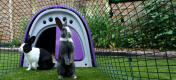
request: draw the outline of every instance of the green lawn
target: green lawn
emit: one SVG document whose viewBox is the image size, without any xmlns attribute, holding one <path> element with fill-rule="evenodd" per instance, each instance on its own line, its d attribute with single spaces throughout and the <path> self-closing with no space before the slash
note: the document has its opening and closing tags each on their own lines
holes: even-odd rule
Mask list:
<svg viewBox="0 0 176 80">
<path fill-rule="evenodd" d="M 176 80 L 176 59 L 157 58 L 145 57 L 131 57 L 131 62 L 129 57 L 117 56 L 119 57 L 109 56 L 96 56 L 98 66 L 96 69 L 95 67 L 91 68 L 76 68 L 76 74 L 78 77 L 78 79 L 76 80 L 110 80 L 109 76 L 115 80 L 122 79 L 126 79 L 130 80 L 134 79 L 145 80 L 151 79 L 152 80 L 159 80 L 157 79 L 170 80 L 168 79 Z M 0 80 L 57 80 L 57 76 L 56 69 L 42 71 L 34 70 L 28 71 L 24 70 L 27 68 L 19 67 L 19 62 L 20 54 L 16 52 L 3 52 L 5 53 L 0 53 Z M 70 80 L 70 78 L 66 78 L 62 80 Z M 101 72 L 98 71 L 100 70 Z"/>
<path fill-rule="evenodd" d="M 146 80 L 150 79 L 155 80 L 161 79 L 165 80 L 169 80 L 171 76 L 171 79 L 176 80 L 176 59 L 157 58 L 141 57 L 130 57 L 132 58 L 132 62 L 131 60 L 130 62 L 128 57 L 116 57 L 110 56 L 104 57 L 100 56 L 99 58 L 97 55 L 97 62 L 100 67 L 99 68 L 99 69 L 108 74 L 113 78 L 118 79 L 139 79 Z M 169 64 L 169 68 L 168 66 Z"/>
<path fill-rule="evenodd" d="M 39 71 L 37 70 L 26 71 L 25 68 L 20 68 L 18 69 L 13 72 L 11 72 L 1 78 L 1 80 L 58 80 L 57 75 L 56 69 L 48 70 Z M 96 70 L 98 69 L 95 68 L 76 68 L 76 75 L 79 77 L 75 80 L 111 80 L 108 76 Z M 73 80 L 70 78 L 65 78 L 62 80 Z"/>
<path fill-rule="evenodd" d="M 20 56 L 18 52 L 4 52 L 2 53 L 1 51 L 0 56 L 0 80 L 58 80 L 56 70 L 55 68 L 51 70 L 46 70 L 42 71 L 36 70 L 26 71 L 24 67 L 19 67 L 19 60 Z M 110 80 L 110 78 L 106 75 L 101 72 L 100 72 L 94 67 L 92 68 L 76 68 L 76 74 L 78 77 L 79 78 L 75 80 Z M 62 80 L 70 80 L 70 78 L 65 78 Z"/>
<path fill-rule="evenodd" d="M 15 69 L 19 67 L 19 62 L 20 56 L 19 52 L 6 52 L 2 51 L 4 52 L 0 51 L 0 78 L 7 73 L 8 73 L 15 70 Z"/>
</svg>

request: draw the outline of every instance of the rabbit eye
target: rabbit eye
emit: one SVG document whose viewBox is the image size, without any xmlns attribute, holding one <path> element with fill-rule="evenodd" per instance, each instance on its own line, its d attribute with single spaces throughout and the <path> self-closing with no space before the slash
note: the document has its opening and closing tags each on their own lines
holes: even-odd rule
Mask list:
<svg viewBox="0 0 176 80">
<path fill-rule="evenodd" d="M 65 27 L 64 29 L 63 27 L 62 31 L 66 31 Z"/>
</svg>

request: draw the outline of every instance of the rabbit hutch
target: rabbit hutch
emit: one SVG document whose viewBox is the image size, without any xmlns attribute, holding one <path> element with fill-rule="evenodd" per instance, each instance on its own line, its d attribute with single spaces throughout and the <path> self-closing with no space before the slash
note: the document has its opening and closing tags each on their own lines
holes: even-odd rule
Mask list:
<svg viewBox="0 0 176 80">
<path fill-rule="evenodd" d="M 59 48 L 60 31 L 57 27 L 55 22 L 55 18 L 59 18 L 62 22 L 66 19 L 72 33 L 72 37 L 75 47 L 74 54 L 74 58 L 76 69 L 76 74 L 79 80 L 123 80 L 175 80 L 176 78 L 176 16 L 176 0 L 0 0 L 0 80 L 44 80 L 48 79 L 53 80 L 59 79 L 57 77 L 56 67 L 50 70 L 37 70 L 25 71 L 28 64 L 25 57 L 23 53 L 19 53 L 18 49 L 21 44 L 25 41 L 28 35 L 32 36 L 36 36 L 36 39 L 32 45 L 34 47 L 43 48 L 50 52 L 53 57 L 53 62 L 57 63 Z"/>
<path fill-rule="evenodd" d="M 60 19 L 64 20 L 64 18 L 68 20 L 68 23 L 66 23 L 70 26 L 72 33 L 72 38 L 75 46 L 74 55 L 74 59 L 77 67 L 89 67 L 96 66 L 94 49 L 93 44 L 88 26 L 85 20 L 77 11 L 72 8 L 64 6 L 58 5 L 53 5 L 55 6 L 50 6 L 42 9 L 33 16 L 29 23 L 29 24 L 25 33 L 24 40 L 24 42 L 27 35 L 34 36 L 36 36 L 36 39 L 34 43 L 33 42 L 33 46 L 46 49 L 48 51 L 51 53 L 55 53 L 55 57 L 56 59 L 58 58 L 58 54 L 60 34 L 60 30 L 57 28 L 56 27 L 55 18 L 59 17 Z M 21 57 L 20 63 L 21 67 L 23 64 L 23 66 L 27 65 L 27 62 L 24 60 L 22 59 L 25 59 L 23 55 Z"/>
</svg>

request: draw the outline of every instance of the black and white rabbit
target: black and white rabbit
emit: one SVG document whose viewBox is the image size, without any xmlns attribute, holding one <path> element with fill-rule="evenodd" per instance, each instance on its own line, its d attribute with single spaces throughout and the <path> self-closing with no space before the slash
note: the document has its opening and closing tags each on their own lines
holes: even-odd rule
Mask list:
<svg viewBox="0 0 176 80">
<path fill-rule="evenodd" d="M 62 24 L 59 18 L 55 18 L 56 23 L 58 26 L 61 32 L 61 37 L 59 41 L 59 53 L 57 63 L 58 61 L 57 66 L 58 78 L 61 79 L 64 77 L 73 77 L 71 78 L 75 79 L 78 77 L 75 75 L 75 71 L 74 56 L 74 46 L 73 41 L 71 37 L 72 36 L 71 31 L 69 28 L 68 24 L 67 26 L 67 21 L 64 22 L 66 23 L 62 25 Z"/>
<path fill-rule="evenodd" d="M 32 43 L 34 42 L 36 37 L 34 36 L 33 36 L 30 38 L 29 34 L 28 36 L 25 43 L 21 44 L 20 49 L 19 47 L 19 52 L 25 53 L 24 54 L 28 62 L 28 64 L 29 64 L 27 69 L 25 70 L 31 70 L 32 68 L 40 70 L 46 70 L 50 69 L 54 67 L 54 63 L 53 63 L 51 54 L 47 51 L 45 49 L 32 47 Z"/>
</svg>

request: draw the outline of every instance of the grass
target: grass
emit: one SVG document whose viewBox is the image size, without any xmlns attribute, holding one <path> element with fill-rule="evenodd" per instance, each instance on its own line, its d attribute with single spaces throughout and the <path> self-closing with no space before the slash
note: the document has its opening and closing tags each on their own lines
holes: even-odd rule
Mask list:
<svg viewBox="0 0 176 80">
<path fill-rule="evenodd" d="M 58 80 L 56 70 L 56 68 L 55 68 L 51 70 L 45 70 L 41 71 L 37 70 L 26 71 L 24 67 L 19 67 L 19 60 L 20 56 L 18 52 L 1 52 L 0 55 L 0 80 Z M 79 78 L 75 80 L 110 80 L 110 78 L 106 75 L 101 72 L 97 71 L 98 70 L 94 67 L 92 68 L 76 68 L 76 74 L 78 77 Z M 62 80 L 72 80 L 69 78 L 65 78 Z"/>
<path fill-rule="evenodd" d="M 167 80 L 173 79 L 174 80 L 176 79 L 176 59 L 157 58 L 141 57 L 122 57 L 122 56 L 117 57 L 109 56 L 105 57 L 99 56 L 101 57 L 97 57 L 97 61 L 99 65 L 101 70 L 103 69 L 103 73 L 104 72 L 108 74 L 113 78 L 120 79 L 138 79 L 147 80 L 149 79 L 156 80 L 160 79 Z M 129 60 L 132 59 L 132 61 Z"/>
<path fill-rule="evenodd" d="M 1 78 L 1 80 L 58 80 L 57 75 L 56 69 L 55 68 L 51 70 L 46 70 L 40 71 L 36 70 L 26 71 L 25 68 L 20 68 L 18 69 L 13 72 L 9 73 Z M 104 74 L 96 70 L 96 68 L 76 68 L 76 75 L 79 77 L 75 80 L 110 80 L 110 78 Z M 70 78 L 65 78 L 62 80 L 73 80 Z"/>
<path fill-rule="evenodd" d="M 0 55 L 0 77 L 6 74 L 7 73 L 12 71 L 19 67 L 19 63 L 20 55 L 18 52 L 3 52 L 5 51 L 2 52 L 1 50 Z"/>
<path fill-rule="evenodd" d="M 176 59 L 164 58 L 159 58 L 143 57 L 135 56 L 137 57 L 117 56 L 119 57 L 109 56 L 96 56 L 97 60 L 98 67 L 96 68 L 76 68 L 76 74 L 78 77 L 78 79 L 76 80 L 110 80 L 109 75 L 112 79 L 117 80 L 124 79 L 133 80 L 131 79 L 138 80 L 149 80 L 147 79 L 156 80 L 160 79 L 163 80 L 170 80 L 168 79 L 176 80 Z M 41 71 L 36 70 L 26 71 L 24 67 L 19 67 L 19 60 L 20 54 L 16 52 L 1 52 L 0 55 L 0 80 L 46 80 L 57 80 L 57 76 L 56 69 Z M 70 78 L 65 78 L 62 80 L 70 80 Z M 99 69 L 97 72 L 97 68 Z M 101 72 L 98 71 L 100 70 Z"/>
</svg>

